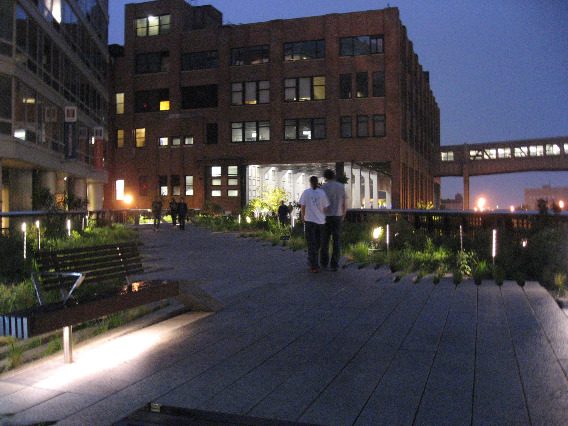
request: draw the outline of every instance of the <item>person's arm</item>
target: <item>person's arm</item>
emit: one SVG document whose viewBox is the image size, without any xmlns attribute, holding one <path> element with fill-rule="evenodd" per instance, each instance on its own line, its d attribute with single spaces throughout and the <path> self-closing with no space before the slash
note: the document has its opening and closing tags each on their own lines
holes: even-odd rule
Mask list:
<svg viewBox="0 0 568 426">
<path fill-rule="evenodd" d="M 346 216 L 347 208 L 347 201 L 346 197 L 344 197 L 343 202 L 343 215 L 342 219 L 344 220 Z"/>
<path fill-rule="evenodd" d="M 302 221 L 306 221 L 304 220 L 305 214 L 305 209 L 306 211 L 305 205 L 301 205 L 301 210 L 300 208 L 301 213 L 301 217 Z"/>
</svg>

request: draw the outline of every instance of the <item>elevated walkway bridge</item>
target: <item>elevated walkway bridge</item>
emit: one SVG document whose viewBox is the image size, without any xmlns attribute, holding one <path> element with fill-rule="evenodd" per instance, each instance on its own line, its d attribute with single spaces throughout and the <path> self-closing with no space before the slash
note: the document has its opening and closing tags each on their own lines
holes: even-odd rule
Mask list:
<svg viewBox="0 0 568 426">
<path fill-rule="evenodd" d="M 472 144 L 448 145 L 439 147 L 438 161 L 434 163 L 434 176 L 439 177 L 462 176 L 464 181 L 464 208 L 467 209 L 469 205 L 469 176 L 478 176 L 533 171 L 568 171 L 568 137 L 548 138 Z"/>
</svg>

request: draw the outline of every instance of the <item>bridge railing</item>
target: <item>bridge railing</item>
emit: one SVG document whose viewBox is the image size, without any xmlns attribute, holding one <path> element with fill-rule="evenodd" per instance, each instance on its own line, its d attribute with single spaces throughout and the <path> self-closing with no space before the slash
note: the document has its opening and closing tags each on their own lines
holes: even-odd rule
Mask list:
<svg viewBox="0 0 568 426">
<path fill-rule="evenodd" d="M 545 217 L 537 212 L 526 211 L 522 212 L 494 211 L 485 211 L 481 212 L 469 211 L 434 210 L 415 210 L 373 209 L 352 209 L 347 212 L 346 220 L 358 223 L 395 223 L 399 221 L 405 221 L 414 227 L 414 229 L 434 234 L 449 236 L 458 236 L 461 232 L 465 235 L 474 235 L 476 231 L 489 229 L 506 230 L 519 237 L 525 237 L 531 234 L 544 218 L 549 226 L 555 226 L 568 225 L 568 213 L 555 214 L 549 213 Z"/>
</svg>

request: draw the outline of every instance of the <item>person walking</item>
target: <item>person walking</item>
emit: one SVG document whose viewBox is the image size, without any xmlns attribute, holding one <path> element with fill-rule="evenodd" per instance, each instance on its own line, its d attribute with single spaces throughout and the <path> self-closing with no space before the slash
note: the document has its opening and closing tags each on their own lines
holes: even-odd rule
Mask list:
<svg viewBox="0 0 568 426">
<path fill-rule="evenodd" d="M 180 198 L 180 201 L 177 206 L 177 210 L 180 229 L 180 230 L 184 230 L 185 228 L 186 217 L 188 212 L 188 207 L 186 203 L 183 198 Z"/>
<path fill-rule="evenodd" d="M 347 197 L 344 185 L 336 180 L 336 176 L 333 170 L 327 169 L 324 172 L 325 183 L 321 186 L 329 200 L 330 204 L 325 213 L 325 222 L 320 257 L 321 263 L 323 267 L 329 266 L 332 271 L 338 271 L 339 261 L 341 253 L 341 234 L 342 224 L 346 214 L 347 208 Z M 329 255 L 329 249 L 330 237 L 332 240 L 332 249 L 331 262 Z"/>
<path fill-rule="evenodd" d="M 285 204 L 284 200 L 281 200 L 280 205 L 277 212 L 278 214 L 278 219 L 281 225 L 286 225 L 288 218 L 289 209 L 288 208 Z"/>
<path fill-rule="evenodd" d="M 169 204 L 170 214 L 172 219 L 172 223 L 173 227 L 175 227 L 177 223 L 178 207 L 178 205 L 174 197 L 173 196 Z"/>
<path fill-rule="evenodd" d="M 320 273 L 319 254 L 325 220 L 325 211 L 329 205 L 329 201 L 325 192 L 319 186 L 318 178 L 315 176 L 310 176 L 310 188 L 306 189 L 302 194 L 299 201 L 302 221 L 303 219 L 305 226 L 305 236 L 308 247 L 308 259 L 312 273 Z"/>
<path fill-rule="evenodd" d="M 153 224 L 153 228 L 156 232 L 159 229 L 161 218 L 163 204 L 160 197 L 157 196 L 153 202 L 152 202 Z"/>
</svg>

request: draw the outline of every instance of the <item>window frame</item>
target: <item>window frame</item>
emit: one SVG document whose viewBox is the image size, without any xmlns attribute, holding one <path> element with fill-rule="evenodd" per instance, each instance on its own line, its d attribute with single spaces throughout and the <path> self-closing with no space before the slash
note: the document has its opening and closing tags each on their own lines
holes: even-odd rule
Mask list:
<svg viewBox="0 0 568 426">
<path fill-rule="evenodd" d="M 318 40 L 313 40 L 293 42 L 285 42 L 283 45 L 283 54 L 285 62 L 289 62 L 305 60 L 321 59 L 325 58 L 325 39 L 320 39 Z M 309 44 L 314 43 L 314 49 L 315 53 L 314 57 L 304 57 L 304 54 L 309 52 Z"/>
<path fill-rule="evenodd" d="M 231 106 L 253 105 L 268 104 L 270 101 L 270 84 L 269 80 L 255 80 L 253 81 L 249 81 L 235 82 L 231 83 Z M 254 99 L 248 99 L 247 85 L 249 87 L 254 84 Z"/>
<path fill-rule="evenodd" d="M 263 142 L 267 142 L 270 141 L 270 120 L 260 120 L 258 121 L 230 122 L 231 143 Z M 248 137 L 247 139 L 247 130 L 256 134 L 255 138 Z M 263 138 L 261 140 L 261 135 L 265 135 L 267 130 L 267 139 Z M 240 138 L 235 138 L 235 136 L 240 136 Z"/>
<path fill-rule="evenodd" d="M 327 139 L 326 118 L 324 117 L 319 117 L 315 118 L 306 118 L 284 119 L 284 140 L 323 140 Z M 302 137 L 301 131 L 302 133 L 305 128 L 309 129 L 310 134 L 309 137 Z M 287 137 L 288 129 L 293 127 L 294 129 L 294 137 Z M 323 130 L 323 136 L 315 137 Z"/>
<path fill-rule="evenodd" d="M 326 83 L 325 75 L 320 75 L 318 76 L 297 77 L 285 78 L 283 83 L 284 89 L 284 102 L 295 102 L 318 101 L 327 99 L 325 91 Z M 323 87 L 323 97 L 316 97 L 317 88 L 320 88 Z M 309 90 L 309 98 L 302 96 L 306 89 Z M 316 84 L 316 79 L 323 79 L 323 84 Z M 287 93 L 292 93 L 292 96 L 291 96 Z M 307 81 L 307 88 L 305 85 Z"/>
<path fill-rule="evenodd" d="M 231 48 L 231 66 L 239 66 L 256 65 L 269 63 L 270 57 L 270 45 L 256 45 L 254 46 L 250 46 L 235 48 Z M 254 53 L 258 51 L 259 53 L 255 57 Z"/>
</svg>

